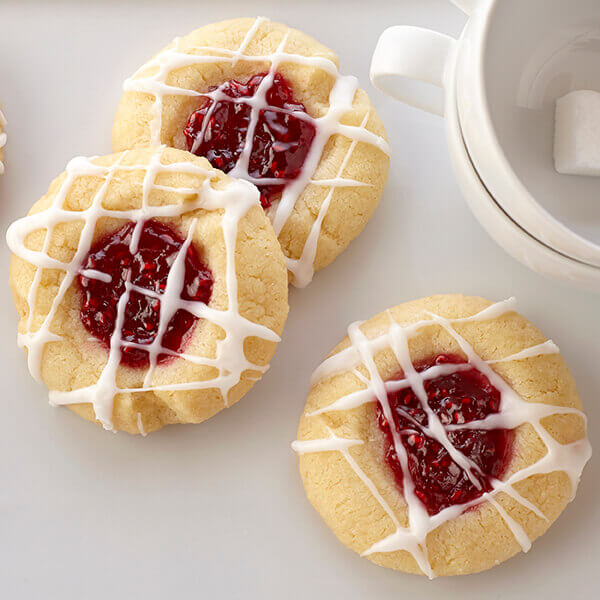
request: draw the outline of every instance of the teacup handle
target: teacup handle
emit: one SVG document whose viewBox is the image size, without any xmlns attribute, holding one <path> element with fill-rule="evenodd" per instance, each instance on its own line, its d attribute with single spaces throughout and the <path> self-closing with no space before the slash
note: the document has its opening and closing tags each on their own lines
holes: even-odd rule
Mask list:
<svg viewBox="0 0 600 600">
<path fill-rule="evenodd" d="M 446 35 L 430 30 L 412 26 L 392 26 L 381 34 L 371 61 L 370 77 L 374 86 L 382 92 L 407 104 L 438 115 L 444 116 L 444 90 L 446 86 L 447 74 L 455 58 L 456 40 Z"/>
</svg>

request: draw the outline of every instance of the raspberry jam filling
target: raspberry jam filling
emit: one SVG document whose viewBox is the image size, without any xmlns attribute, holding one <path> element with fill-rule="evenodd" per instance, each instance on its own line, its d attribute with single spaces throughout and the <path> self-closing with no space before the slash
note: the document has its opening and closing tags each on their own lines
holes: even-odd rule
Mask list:
<svg viewBox="0 0 600 600">
<path fill-rule="evenodd" d="M 82 265 L 82 272 L 93 270 L 110 276 L 110 282 L 80 274 L 79 279 L 83 295 L 80 317 L 85 328 L 108 349 L 118 319 L 117 306 L 120 298 L 126 291 L 126 280 L 130 280 L 131 284 L 157 294 L 163 294 L 166 288 L 168 275 L 185 241 L 169 226 L 156 220 L 148 220 L 143 224 L 136 253 L 132 254 L 130 248 L 135 225 L 130 223 L 101 239 L 91 249 Z M 125 308 L 121 328 L 121 341 L 144 345 L 151 344 L 159 333 L 161 302 L 158 298 L 132 290 Z M 190 243 L 185 256 L 184 280 L 180 295 L 183 300 L 198 301 L 208 304 L 211 296 L 213 283 L 212 273 L 200 259 L 194 247 Z M 176 353 L 183 351 L 198 319 L 185 309 L 177 309 L 164 330 L 160 343 L 161 347 Z M 149 363 L 149 352 L 141 348 L 124 345 L 121 349 L 121 364 L 133 367 L 147 367 Z M 173 355 L 162 353 L 156 358 L 160 364 L 168 361 Z"/>
<path fill-rule="evenodd" d="M 247 169 L 248 175 L 254 179 L 282 179 L 282 184 L 258 184 L 263 208 L 268 208 L 278 194 L 282 192 L 286 183 L 297 178 L 300 173 L 316 133 L 316 128 L 312 120 L 298 115 L 306 112 L 304 105 L 296 100 L 289 84 L 279 73 L 272 74 L 272 82 L 265 92 L 262 88 L 260 93 L 266 99 L 260 104 L 255 126 L 252 122 L 252 102 L 240 99 L 253 99 L 261 83 L 269 74 L 264 73 L 253 76 L 246 84 L 232 79 L 218 87 L 209 87 L 209 93 L 218 90 L 218 100 L 206 98 L 204 104 L 190 116 L 184 131 L 188 151 L 207 158 L 213 166 L 227 173 L 233 169 L 242 154 L 249 131 L 252 137 Z"/>
<path fill-rule="evenodd" d="M 445 427 L 449 425 L 460 426 L 446 431 L 450 443 L 479 467 L 480 471 L 471 471 L 482 488 L 477 488 L 465 472 L 450 456 L 446 449 L 437 441 L 426 434 L 420 426 L 427 427 L 429 418 L 411 387 L 388 393 L 388 399 L 393 416 L 394 426 L 406 451 L 410 475 L 415 487 L 415 494 L 423 504 L 430 515 L 435 515 L 445 508 L 475 500 L 492 489 L 491 478 L 501 478 L 510 458 L 513 436 L 512 430 L 502 429 L 491 430 L 460 428 L 461 424 L 482 419 L 500 410 L 501 395 L 484 374 L 473 367 L 447 375 L 442 375 L 424 382 L 429 406 Z M 380 402 L 377 406 L 377 420 L 385 441 L 385 460 L 393 472 L 397 484 L 403 489 L 403 473 L 394 445 L 390 425 L 385 417 Z M 421 372 L 433 366 L 447 363 L 466 364 L 460 356 L 442 354 L 415 365 L 416 371 Z"/>
</svg>

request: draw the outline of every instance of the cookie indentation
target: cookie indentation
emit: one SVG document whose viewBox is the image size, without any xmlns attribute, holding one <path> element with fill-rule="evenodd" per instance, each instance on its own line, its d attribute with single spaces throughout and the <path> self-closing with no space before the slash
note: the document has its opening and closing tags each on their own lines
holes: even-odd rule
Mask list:
<svg viewBox="0 0 600 600">
<path fill-rule="evenodd" d="M 230 80 L 218 87 L 211 87 L 202 107 L 191 114 L 184 131 L 188 151 L 207 158 L 213 166 L 227 173 L 233 171 L 238 163 L 243 162 L 247 172 L 261 192 L 261 205 L 267 209 L 288 183 L 299 176 L 316 134 L 315 124 L 307 114 L 304 105 L 296 100 L 291 85 L 278 73 L 262 73 L 254 76 L 246 83 Z M 256 180 L 272 180 L 261 184 Z"/>
<path fill-rule="evenodd" d="M 120 330 L 121 364 L 133 367 L 147 367 L 149 363 L 149 352 L 138 346 L 151 345 L 161 333 L 161 348 L 173 352 L 158 354 L 158 362 L 162 364 L 183 351 L 198 319 L 185 309 L 165 305 L 160 299 L 169 284 L 180 289 L 180 300 L 208 303 L 212 294 L 213 278 L 211 272 L 201 260 L 192 243 L 185 250 L 183 282 L 179 276 L 168 280 L 172 268 L 185 242 L 171 227 L 162 222 L 152 219 L 144 222 L 136 233 L 136 224 L 132 222 L 99 240 L 92 248 L 83 263 L 79 280 L 83 295 L 80 317 L 85 328 L 108 349 L 119 318 L 118 304 L 123 294 L 129 293 Z M 161 310 L 174 311 L 167 324 L 160 332 Z M 134 287 L 127 292 L 127 281 Z"/>
<path fill-rule="evenodd" d="M 513 437 L 512 431 L 505 429 L 478 429 L 467 426 L 474 421 L 483 421 L 488 415 L 500 412 L 501 394 L 483 373 L 472 367 L 424 381 L 424 388 L 427 398 L 427 407 L 411 386 L 387 394 L 395 426 L 407 455 L 409 474 L 415 488 L 414 492 L 431 516 L 450 506 L 470 502 L 493 489 L 492 479 L 500 479 L 509 461 Z M 378 402 L 377 407 L 378 423 L 385 437 L 385 460 L 392 470 L 401 490 L 404 486 L 404 474 L 397 455 L 390 426 Z M 453 459 L 441 443 L 426 433 L 432 419 L 437 418 L 444 428 L 450 444 L 471 462 L 470 474 Z M 466 364 L 463 358 L 453 355 L 441 354 L 414 365 L 418 373 L 437 365 L 450 364 Z"/>
</svg>

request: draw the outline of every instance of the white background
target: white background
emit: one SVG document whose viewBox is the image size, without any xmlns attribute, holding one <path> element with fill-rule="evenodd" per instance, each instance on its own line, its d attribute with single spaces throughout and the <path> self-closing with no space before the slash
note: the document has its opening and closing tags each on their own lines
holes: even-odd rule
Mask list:
<svg viewBox="0 0 600 600">
<path fill-rule="evenodd" d="M 498 300 L 516 294 L 521 312 L 558 343 L 577 380 L 589 418 L 592 444 L 599 435 L 599 298 L 538 276 L 514 261 L 492 242 L 470 214 L 453 179 L 445 146 L 442 120 L 399 105 L 377 93 L 368 83 L 368 65 L 379 33 L 390 24 L 428 25 L 457 36 L 465 18 L 445 0 L 246 2 L 165 0 L 161 2 L 1 2 L 0 7 L 0 99 L 9 121 L 6 175 L 0 179 L 0 211 L 3 231 L 11 220 L 24 214 L 73 155 L 109 153 L 111 120 L 121 93 L 121 81 L 173 37 L 206 23 L 232 17 L 263 14 L 309 32 L 340 54 L 342 72 L 356 74 L 370 94 L 387 128 L 393 151 L 392 169 L 383 201 L 365 231 L 335 263 L 317 275 L 309 289 L 291 291 L 289 320 L 270 372 L 238 405 L 199 426 L 171 426 L 146 438 L 108 433 L 65 410 L 49 407 L 45 389 L 29 378 L 24 353 L 15 347 L 16 317 L 6 282 L 0 297 L 2 407 L 0 443 L 0 595 L 5 599 L 206 598 L 341 598 L 548 599 L 597 597 L 600 540 L 599 463 L 593 460 L 585 471 L 577 499 L 531 551 L 481 575 L 432 581 L 383 569 L 354 554 L 339 543 L 306 500 L 297 470 L 297 459 L 290 448 L 307 391 L 310 373 L 340 338 L 351 321 L 366 318 L 397 303 L 436 293 L 461 292 Z M 1 250 L 3 277 L 7 281 L 8 251 Z"/>
</svg>

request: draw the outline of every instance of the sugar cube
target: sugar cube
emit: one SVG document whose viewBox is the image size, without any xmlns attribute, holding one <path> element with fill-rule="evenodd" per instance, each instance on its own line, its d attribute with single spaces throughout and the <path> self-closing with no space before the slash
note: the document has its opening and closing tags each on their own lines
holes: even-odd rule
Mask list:
<svg viewBox="0 0 600 600">
<path fill-rule="evenodd" d="M 558 99 L 556 103 L 554 149 L 555 169 L 562 174 L 600 176 L 600 92 L 589 90 L 576 90 Z"/>
</svg>

